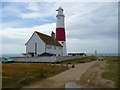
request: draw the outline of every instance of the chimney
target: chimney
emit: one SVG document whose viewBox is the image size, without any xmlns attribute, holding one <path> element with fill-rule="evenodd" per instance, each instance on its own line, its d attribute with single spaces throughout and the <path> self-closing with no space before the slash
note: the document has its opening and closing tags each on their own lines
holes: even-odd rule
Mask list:
<svg viewBox="0 0 120 90">
<path fill-rule="evenodd" d="M 55 34 L 52 30 L 51 36 L 54 40 L 55 42 Z"/>
</svg>

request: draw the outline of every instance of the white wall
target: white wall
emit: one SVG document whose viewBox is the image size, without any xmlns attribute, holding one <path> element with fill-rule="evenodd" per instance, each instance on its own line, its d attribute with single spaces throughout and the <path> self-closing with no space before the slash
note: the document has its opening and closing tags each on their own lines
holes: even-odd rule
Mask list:
<svg viewBox="0 0 120 90">
<path fill-rule="evenodd" d="M 23 57 L 19 58 L 14 58 L 13 57 L 14 61 L 21 62 L 55 62 L 56 61 L 56 57 Z"/>
<path fill-rule="evenodd" d="M 45 52 L 45 44 L 35 32 L 33 35 L 26 45 L 26 53 L 31 52 L 35 52 L 35 43 L 37 43 L 37 54 L 41 54 Z"/>
<path fill-rule="evenodd" d="M 58 60 L 58 62 L 70 60 L 80 58 L 85 58 L 82 56 L 56 56 L 58 57 L 54 56 L 49 56 L 45 57 L 26 57 L 16 58 L 18 57 L 14 58 L 13 57 L 14 61 L 23 62 L 57 62 Z"/>
<path fill-rule="evenodd" d="M 64 15 L 57 15 L 57 21 L 56 28 L 64 28 Z"/>
<path fill-rule="evenodd" d="M 59 56 L 59 53 L 61 57 L 62 55 L 62 51 L 62 47 L 60 47 L 61 49 L 59 49 L 59 48 L 58 46 L 48 45 L 46 45 L 51 47 L 51 49 L 46 48 L 46 50 L 48 53 L 52 53 L 57 55 L 55 56 Z M 56 49 L 53 48 L 56 47 Z"/>
<path fill-rule="evenodd" d="M 63 52 L 62 50 L 63 56 L 67 56 L 66 43 L 66 41 L 58 41 L 63 47 Z M 65 43 L 62 43 L 63 42 Z"/>
<path fill-rule="evenodd" d="M 64 18 L 65 16 L 63 14 L 63 10 L 62 9 L 58 9 L 58 15 L 56 15 L 57 19 L 56 29 L 57 28 L 64 28 Z"/>
<path fill-rule="evenodd" d="M 70 60 L 80 58 L 84 58 L 84 56 L 58 56 L 56 57 L 56 61 L 58 61 L 58 62 Z"/>
</svg>

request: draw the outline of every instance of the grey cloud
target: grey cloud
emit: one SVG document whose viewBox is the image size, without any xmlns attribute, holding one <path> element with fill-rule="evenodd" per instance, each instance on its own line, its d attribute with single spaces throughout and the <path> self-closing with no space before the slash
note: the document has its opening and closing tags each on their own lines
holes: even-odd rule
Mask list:
<svg viewBox="0 0 120 90">
<path fill-rule="evenodd" d="M 67 28 L 66 26 L 67 32 L 68 39 L 69 38 L 73 38 L 86 39 L 86 38 L 88 39 L 93 38 L 95 39 L 100 38 L 98 39 L 107 38 L 117 38 L 117 34 L 118 30 L 117 25 L 117 12 L 115 4 L 111 3 L 114 5 L 112 7 L 110 2 L 110 6 L 109 4 L 106 5 L 102 4 L 104 5 L 100 5 L 102 6 L 93 10 L 93 11 L 83 15 L 83 16 L 79 14 L 78 17 L 76 14 L 75 16 L 77 17 L 74 17 L 74 20 L 71 20 L 70 24 L 68 24 Z M 84 19 L 81 18 L 83 17 Z M 68 23 L 70 22 L 66 22 Z M 113 13 L 110 13 L 111 12 Z"/>
<path fill-rule="evenodd" d="M 21 44 L 21 45 L 25 44 L 26 40 L 24 39 L 19 38 L 15 38 L 5 37 L 5 35 L 2 39 L 2 43 L 5 44 Z"/>
<path fill-rule="evenodd" d="M 94 52 L 94 50 L 98 50 L 98 52 L 117 52 L 118 46 L 118 18 L 117 3 L 99 3 L 99 6 L 89 12 L 87 11 L 83 13 L 79 12 L 77 13 L 79 14 L 72 16 L 75 18 L 66 18 L 69 19 L 67 23 L 66 21 L 67 26 L 66 24 L 67 37 L 68 39 L 67 41 L 68 51 L 71 52 L 71 51 L 76 52 Z M 76 43 L 75 44 L 74 40 L 78 39 L 78 42 Z M 76 47 L 78 48 L 75 48 Z"/>
</svg>

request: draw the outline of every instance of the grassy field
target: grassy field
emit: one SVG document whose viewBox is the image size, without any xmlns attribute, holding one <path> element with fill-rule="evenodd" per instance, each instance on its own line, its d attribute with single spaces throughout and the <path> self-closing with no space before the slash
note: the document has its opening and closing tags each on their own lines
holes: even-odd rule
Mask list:
<svg viewBox="0 0 120 90">
<path fill-rule="evenodd" d="M 105 60 L 107 60 L 107 62 L 109 65 L 107 67 L 107 72 L 104 72 L 102 75 L 102 77 L 116 82 L 116 87 L 118 87 L 118 65 L 119 61 L 118 63 L 118 57 L 117 56 L 113 56 L 111 57 L 104 57 Z"/>
<path fill-rule="evenodd" d="M 32 84 L 34 82 L 45 79 L 46 78 L 57 74 L 68 69 L 67 67 L 63 66 L 58 66 L 46 64 L 19 64 L 15 63 L 13 64 L 2 64 L 2 87 L 5 88 L 19 88 L 29 84 Z"/>
<path fill-rule="evenodd" d="M 89 62 L 93 61 L 97 59 L 97 57 L 91 56 L 87 56 L 89 57 L 79 59 L 75 59 L 66 61 L 61 62 L 61 64 L 75 64 L 82 63 Z"/>
</svg>

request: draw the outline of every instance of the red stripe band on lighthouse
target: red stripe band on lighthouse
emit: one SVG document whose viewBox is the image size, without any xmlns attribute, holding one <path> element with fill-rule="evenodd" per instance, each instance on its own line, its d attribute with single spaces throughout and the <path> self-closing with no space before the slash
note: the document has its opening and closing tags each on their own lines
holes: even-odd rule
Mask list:
<svg viewBox="0 0 120 90">
<path fill-rule="evenodd" d="M 65 29 L 63 28 L 56 28 L 56 40 L 59 41 L 66 41 L 65 34 Z"/>
</svg>

